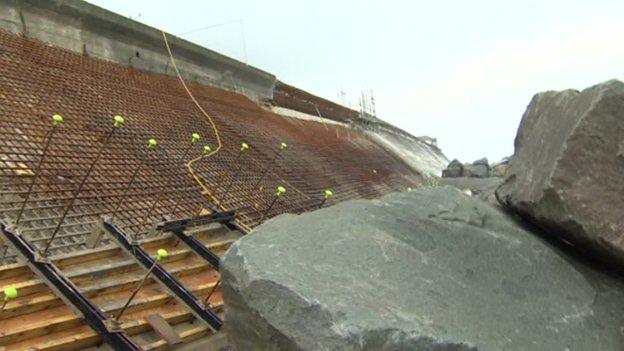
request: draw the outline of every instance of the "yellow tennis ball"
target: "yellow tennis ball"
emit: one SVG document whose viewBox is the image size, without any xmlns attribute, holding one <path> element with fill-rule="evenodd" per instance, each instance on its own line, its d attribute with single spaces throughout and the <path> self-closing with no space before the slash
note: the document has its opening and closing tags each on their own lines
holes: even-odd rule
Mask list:
<svg viewBox="0 0 624 351">
<path fill-rule="evenodd" d="M 286 149 L 288 145 L 286 144 L 288 143 L 282 142 L 281 142 L 279 146 L 279 149 L 282 150 Z"/>
<path fill-rule="evenodd" d="M 282 186 L 278 186 L 276 190 L 276 196 L 280 196 L 286 192 L 286 188 Z"/>
<path fill-rule="evenodd" d="M 125 122 L 123 117 L 119 115 L 115 115 L 117 116 L 114 116 L 114 127 L 119 127 L 123 125 L 124 123 Z"/>
<path fill-rule="evenodd" d="M 16 288 L 14 287 L 8 287 L 4 289 L 5 300 L 8 300 L 16 298 L 18 296 L 18 292 Z"/>
<path fill-rule="evenodd" d="M 211 150 L 210 146 L 206 145 L 203 148 L 203 153 L 207 155 L 208 154 L 212 151 Z"/>
<path fill-rule="evenodd" d="M 148 140 L 148 149 L 154 148 L 157 144 L 157 140 L 153 138 L 152 138 Z"/>
<path fill-rule="evenodd" d="M 63 122 L 63 117 L 61 115 L 57 114 L 56 114 L 52 116 L 53 125 L 58 125 Z"/>
<path fill-rule="evenodd" d="M 325 199 L 328 199 L 332 197 L 333 195 L 333 194 L 332 190 L 328 189 L 327 188 L 324 192 L 324 195 Z"/>
<path fill-rule="evenodd" d="M 157 260 L 160 260 L 168 257 L 168 253 L 164 248 L 163 250 L 162 248 L 157 250 Z"/>
<path fill-rule="evenodd" d="M 249 150 L 250 148 L 250 146 L 246 143 L 243 142 L 241 145 L 241 147 L 240 151 L 244 153 L 245 152 Z"/>
<path fill-rule="evenodd" d="M 192 136 L 192 143 L 195 143 L 201 139 L 199 138 L 201 138 L 199 133 L 193 133 Z"/>
</svg>

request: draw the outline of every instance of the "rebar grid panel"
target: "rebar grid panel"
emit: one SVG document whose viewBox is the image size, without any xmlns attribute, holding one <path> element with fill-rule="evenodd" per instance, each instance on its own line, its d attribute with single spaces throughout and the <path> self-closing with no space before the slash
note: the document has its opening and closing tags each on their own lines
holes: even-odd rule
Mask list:
<svg viewBox="0 0 624 351">
<path fill-rule="evenodd" d="M 116 215 L 116 221 L 123 230 L 144 235 L 153 223 L 168 215 L 175 217 L 191 216 L 211 204 L 184 164 L 176 161 L 189 146 L 191 133 L 200 132 L 203 138 L 190 153 L 189 159 L 199 156 L 205 143 L 216 148 L 215 136 L 209 122 L 198 110 L 175 77 L 147 73 L 51 47 L 31 39 L 0 31 L 0 206 L 4 219 L 15 218 L 32 179 L 53 114 L 62 114 L 65 120 L 51 144 L 19 225 L 20 232 L 38 248 L 44 246 L 94 157 L 116 114 L 125 116 L 126 123 L 114 136 L 106 152 L 96 166 L 66 219 L 50 251 L 51 255 L 84 249 L 86 237 L 101 214 L 112 212 L 121 198 L 133 172 L 144 157 L 148 138 L 157 138 L 158 146 L 150 155 Z M 226 185 L 237 172 L 235 162 L 242 141 L 249 143 L 252 149 L 240 159 L 240 170 L 224 204 L 225 208 L 238 210 L 243 223 L 251 227 L 256 226 L 273 197 L 276 185 L 286 186 L 287 192 L 272 208 L 268 217 L 287 212 L 299 213 L 317 208 L 321 201 L 323 189 L 332 188 L 335 195 L 329 203 L 358 198 L 371 198 L 419 184 L 420 176 L 358 132 L 349 128 L 279 116 L 265 110 L 244 96 L 191 82 L 188 87 L 218 126 L 223 144 L 221 151 L 192 165 L 194 171 L 213 194 L 220 198 Z M 271 167 L 257 189 L 252 189 L 268 162 L 272 160 L 282 140 L 290 145 Z M 170 178 L 171 185 L 146 222 L 143 218 Z M 176 213 L 170 213 L 177 203 Z"/>
</svg>

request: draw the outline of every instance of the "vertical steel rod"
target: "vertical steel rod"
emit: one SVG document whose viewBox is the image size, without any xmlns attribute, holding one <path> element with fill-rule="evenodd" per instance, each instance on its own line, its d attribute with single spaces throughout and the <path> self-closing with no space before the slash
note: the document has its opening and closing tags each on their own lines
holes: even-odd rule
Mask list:
<svg viewBox="0 0 624 351">
<path fill-rule="evenodd" d="M 35 169 L 33 179 L 29 185 L 27 193 L 24 201 L 21 206 L 15 222 L 16 225 L 19 224 L 22 214 L 29 199 L 33 188 L 38 178 L 40 171 L 42 165 L 48 149 L 54 134 L 58 126 L 63 120 L 62 116 L 57 114 L 52 117 L 53 123 L 52 127 L 47 134 L 46 139 L 42 153 L 38 163 Z"/>
<path fill-rule="evenodd" d="M 144 227 L 155 209 L 156 205 L 163 200 L 163 196 L 167 189 L 171 184 L 173 178 L 169 177 L 166 182 L 157 195 L 155 201 L 151 205 L 147 212 L 146 216 L 143 219 L 142 223 L 137 229 L 137 230 L 134 234 L 135 239 L 138 234 L 139 230 Z M 200 135 L 196 133 L 193 133 L 191 143 L 186 149 L 182 155 L 173 163 L 179 162 L 180 160 L 184 160 L 195 144 L 200 138 Z"/>
<path fill-rule="evenodd" d="M 155 260 L 153 264 L 150 268 L 146 274 L 142 279 L 129 298 L 125 304 L 115 317 L 115 320 L 119 321 L 119 320 L 132 301 L 143 286 L 145 283 L 147 279 L 155 267 L 157 263 Z"/>
<path fill-rule="evenodd" d="M 98 151 L 94 160 L 90 165 L 78 188 L 74 193 L 72 197 L 68 206 L 66 206 L 64 211 L 59 222 L 54 230 L 52 235 L 48 241 L 42 253 L 41 252 L 42 256 L 46 256 L 52 242 L 59 231 L 61 226 L 72 207 L 77 197 L 82 190 L 94 167 L 100 158 L 104 150 L 107 146 L 116 129 L 121 126 L 125 122 L 121 116 L 115 116 L 114 121 L 114 126 L 106 136 L 104 141 L 98 150 Z"/>
<path fill-rule="evenodd" d="M 216 290 L 219 285 L 220 285 L 221 281 L 220 278 L 215 285 L 211 290 L 207 296 L 206 297 L 204 301 L 204 305 L 209 307 L 209 300 L 210 298 Z"/>
<path fill-rule="evenodd" d="M 265 211 L 260 221 L 261 224 L 265 219 L 275 203 L 280 196 L 286 192 L 286 190 L 284 187 L 280 186 L 278 186 L 276 190 L 276 193 L 273 199 L 270 204 Z"/>
<path fill-rule="evenodd" d="M 245 143 L 243 143 L 242 142 L 240 151 L 236 158 L 234 162 L 236 167 L 234 173 L 232 177 L 229 181 L 225 191 L 218 204 L 217 203 L 217 207 L 220 207 L 225 201 L 230 190 L 232 185 L 233 185 L 235 179 L 240 175 L 241 169 L 240 164 L 240 160 L 243 154 L 249 149 L 249 145 Z"/>
<path fill-rule="evenodd" d="M 318 208 L 318 209 L 322 208 L 324 204 L 325 204 L 327 200 L 333 196 L 333 194 L 332 190 L 328 189 L 327 188 L 324 192 L 324 196 Z"/>
<path fill-rule="evenodd" d="M 325 198 L 323 198 L 319 206 L 318 205 L 318 209 L 322 208 L 325 203 L 327 199 Z"/>
<path fill-rule="evenodd" d="M 274 156 L 272 159 L 266 166 L 262 172 L 260 177 L 251 189 L 252 189 L 252 191 L 256 190 L 268 172 L 271 166 L 275 164 L 275 162 L 280 155 L 283 150 L 288 146 L 285 142 L 281 142 L 279 146 L 279 150 Z"/>
<path fill-rule="evenodd" d="M 180 202 L 180 198 L 178 196 L 178 198 L 175 202 L 173 209 L 170 212 L 171 217 L 174 217 L 176 211 L 178 207 Z M 204 156 L 205 157 L 211 154 L 211 148 L 207 145 L 205 145 L 202 152 Z"/>
<path fill-rule="evenodd" d="M 167 257 L 168 255 L 167 251 L 163 249 L 158 249 L 156 259 L 148 271 L 139 283 L 125 304 L 122 308 L 118 313 L 115 318 L 116 321 L 120 321 L 119 320 L 132 301 L 143 286 L 154 269 L 160 260 Z"/>
<path fill-rule="evenodd" d="M 129 191 L 134 183 L 135 180 L 138 175 L 140 170 L 147 161 L 149 155 L 149 151 L 153 149 L 157 145 L 157 141 L 154 139 L 149 139 L 148 142 L 147 151 L 144 155 L 142 159 L 140 160 L 139 164 L 133 173 L 130 180 L 121 197 L 117 203 L 113 211 L 111 216 L 111 220 L 113 219 L 124 201 L 127 197 Z"/>
<path fill-rule="evenodd" d="M 4 294 L 4 300 L 0 309 L 0 313 L 4 311 L 4 309 L 8 302 L 10 300 L 18 297 L 18 290 L 14 287 L 10 286 L 10 287 L 5 288 L 3 292 Z"/>
</svg>

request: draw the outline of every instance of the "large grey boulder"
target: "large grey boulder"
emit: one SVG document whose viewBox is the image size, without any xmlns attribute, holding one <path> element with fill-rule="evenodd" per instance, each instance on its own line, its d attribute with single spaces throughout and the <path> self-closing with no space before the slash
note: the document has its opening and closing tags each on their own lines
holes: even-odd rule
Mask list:
<svg viewBox="0 0 624 351">
<path fill-rule="evenodd" d="M 453 159 L 447 166 L 447 168 L 442 171 L 442 177 L 462 177 L 464 172 L 464 165 L 459 161 L 457 159 Z"/>
<path fill-rule="evenodd" d="M 485 178 L 490 177 L 490 166 L 487 158 L 483 158 L 473 162 L 472 164 L 468 164 L 464 165 L 464 176 L 468 177 Z"/>
<path fill-rule="evenodd" d="M 535 95 L 523 116 L 515 142 L 515 152 L 503 183 L 496 193 L 501 203 L 526 217 L 548 231 L 583 249 L 622 265 L 624 261 L 624 161 L 624 82 L 612 80 L 578 92 L 573 90 L 558 92 L 551 91 Z"/>
<path fill-rule="evenodd" d="M 421 188 L 415 192 L 391 194 L 380 199 L 350 201 L 302 215 L 282 215 L 264 224 L 233 245 L 222 261 L 223 292 L 226 306 L 225 329 L 236 350 L 562 350 L 620 350 L 624 349 L 624 287 L 622 283 L 575 262 L 531 233 L 523 229 L 500 210 L 451 187 Z"/>
</svg>

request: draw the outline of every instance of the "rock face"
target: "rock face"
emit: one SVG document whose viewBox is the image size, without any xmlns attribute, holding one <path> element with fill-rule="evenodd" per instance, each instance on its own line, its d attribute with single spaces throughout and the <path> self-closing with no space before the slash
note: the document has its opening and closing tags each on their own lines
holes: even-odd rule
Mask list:
<svg viewBox="0 0 624 351">
<path fill-rule="evenodd" d="M 489 203 L 499 206 L 498 200 L 496 199 L 495 192 L 497 188 L 501 185 L 503 179 L 499 177 L 478 178 L 470 177 L 456 177 L 454 178 L 441 178 L 439 182 L 442 185 L 449 185 L 464 191 L 469 190 L 471 195 L 475 196 L 480 199 Z"/>
<path fill-rule="evenodd" d="M 456 159 L 454 159 L 448 164 L 447 168 L 442 171 L 442 177 L 462 177 L 464 172 L 464 168 L 463 164 Z"/>
<path fill-rule="evenodd" d="M 443 170 L 442 177 L 447 178 L 465 177 L 486 178 L 490 176 L 490 167 L 487 158 L 483 158 L 478 160 L 477 160 L 471 164 L 463 164 L 455 159 L 448 164 L 447 168 Z"/>
<path fill-rule="evenodd" d="M 511 157 L 506 157 L 501 160 L 491 165 L 490 174 L 490 176 L 495 177 L 504 177 L 507 173 L 508 168 Z"/>
<path fill-rule="evenodd" d="M 533 98 L 522 119 L 515 142 L 515 152 L 503 184 L 496 193 L 501 203 L 516 211 L 547 230 L 580 247 L 619 264 L 624 264 L 624 217 L 622 213 L 624 204 L 624 83 L 612 80 L 579 92 L 573 90 L 540 93 Z"/>
<path fill-rule="evenodd" d="M 490 167 L 487 158 L 484 158 L 477 160 L 471 164 L 469 164 L 464 166 L 465 172 L 464 176 L 468 177 L 472 177 L 483 178 L 489 177 Z"/>
<path fill-rule="evenodd" d="M 391 194 L 380 199 L 351 201 L 302 215 L 282 215 L 264 224 L 233 245 L 222 261 L 223 294 L 227 308 L 225 328 L 236 350 L 575 350 L 623 350 L 624 335 L 621 331 L 624 324 L 624 285 L 583 265 L 574 262 L 538 237 L 520 227 L 508 215 L 451 187 L 421 188 L 415 192 Z"/>
</svg>

